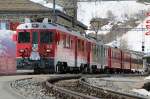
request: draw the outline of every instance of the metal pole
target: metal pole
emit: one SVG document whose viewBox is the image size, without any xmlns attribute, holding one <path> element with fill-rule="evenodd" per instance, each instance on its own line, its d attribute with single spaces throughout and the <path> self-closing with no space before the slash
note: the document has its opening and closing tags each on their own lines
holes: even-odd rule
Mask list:
<svg viewBox="0 0 150 99">
<path fill-rule="evenodd" d="M 53 0 L 53 21 L 51 22 L 56 23 L 56 13 L 55 6 L 56 2 L 57 1 Z"/>
<path fill-rule="evenodd" d="M 144 54 L 145 50 L 145 36 L 143 28 L 144 28 L 143 23 L 144 20 L 142 20 L 142 51 Z M 144 14 L 144 11 L 142 9 L 142 14 Z"/>
</svg>

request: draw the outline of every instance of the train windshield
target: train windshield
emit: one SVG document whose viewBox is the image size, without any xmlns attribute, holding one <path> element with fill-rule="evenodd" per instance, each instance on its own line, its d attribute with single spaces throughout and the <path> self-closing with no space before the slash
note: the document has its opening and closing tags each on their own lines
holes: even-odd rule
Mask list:
<svg viewBox="0 0 150 99">
<path fill-rule="evenodd" d="M 38 42 L 38 32 L 33 32 L 32 35 L 32 42 L 33 44 L 37 44 Z"/>
<path fill-rule="evenodd" d="M 53 40 L 53 32 L 45 31 L 47 32 L 41 32 L 40 35 L 40 42 L 43 43 L 48 43 L 48 44 L 52 42 Z"/>
<path fill-rule="evenodd" d="M 18 43 L 29 43 L 30 41 L 30 33 L 28 32 L 19 32 L 18 37 Z"/>
</svg>

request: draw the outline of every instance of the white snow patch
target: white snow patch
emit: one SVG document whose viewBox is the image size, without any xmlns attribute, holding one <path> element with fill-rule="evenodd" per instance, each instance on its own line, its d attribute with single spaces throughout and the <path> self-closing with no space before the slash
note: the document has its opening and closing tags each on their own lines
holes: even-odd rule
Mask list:
<svg viewBox="0 0 150 99">
<path fill-rule="evenodd" d="M 150 96 L 150 92 L 144 89 L 133 89 L 132 91 L 145 96 Z"/>
<path fill-rule="evenodd" d="M 145 80 L 150 80 L 150 76 L 146 77 L 145 76 Z"/>
</svg>

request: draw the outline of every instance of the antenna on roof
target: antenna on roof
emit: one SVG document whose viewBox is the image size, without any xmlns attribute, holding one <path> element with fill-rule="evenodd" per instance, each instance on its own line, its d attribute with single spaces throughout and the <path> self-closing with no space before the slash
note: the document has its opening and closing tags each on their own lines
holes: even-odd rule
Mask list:
<svg viewBox="0 0 150 99">
<path fill-rule="evenodd" d="M 25 23 L 31 23 L 31 22 L 30 18 L 25 18 Z"/>
<path fill-rule="evenodd" d="M 43 23 L 48 23 L 48 18 L 44 18 L 43 21 Z"/>
</svg>

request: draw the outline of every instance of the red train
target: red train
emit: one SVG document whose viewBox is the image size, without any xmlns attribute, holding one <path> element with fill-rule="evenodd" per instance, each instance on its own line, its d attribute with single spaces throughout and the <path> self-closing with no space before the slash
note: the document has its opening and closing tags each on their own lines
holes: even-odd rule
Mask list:
<svg viewBox="0 0 150 99">
<path fill-rule="evenodd" d="M 116 48 L 112 48 L 104 45 L 99 42 L 97 42 L 94 40 L 81 35 L 80 33 L 71 30 L 62 26 L 54 24 L 49 24 L 48 22 L 44 21 L 43 23 L 39 23 L 37 22 L 20 24 L 17 28 L 17 32 L 15 36 L 14 34 L 14 38 L 16 41 L 17 57 L 17 68 L 19 69 L 28 68 L 32 68 L 37 73 L 42 73 L 40 72 L 48 73 L 52 73 L 56 72 L 60 73 L 75 72 L 95 73 L 102 72 L 129 72 L 139 70 L 139 68 L 142 69 L 142 59 L 137 55 L 133 55 L 129 52 L 124 51 Z"/>
</svg>

